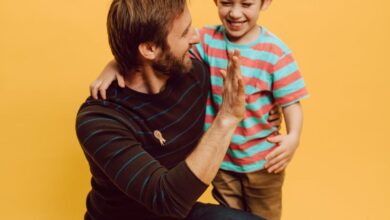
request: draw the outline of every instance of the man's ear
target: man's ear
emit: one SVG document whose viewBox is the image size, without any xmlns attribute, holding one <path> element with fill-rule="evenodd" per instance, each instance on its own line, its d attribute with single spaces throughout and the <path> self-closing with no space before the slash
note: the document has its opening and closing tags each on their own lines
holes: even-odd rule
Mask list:
<svg viewBox="0 0 390 220">
<path fill-rule="evenodd" d="M 262 5 L 260 10 L 265 10 L 269 7 L 272 2 L 272 0 L 263 0 Z"/>
<path fill-rule="evenodd" d="M 158 53 L 158 47 L 153 43 L 149 42 L 145 42 L 140 44 L 139 43 L 138 49 L 140 54 L 144 59 L 151 60 L 155 59 Z"/>
</svg>

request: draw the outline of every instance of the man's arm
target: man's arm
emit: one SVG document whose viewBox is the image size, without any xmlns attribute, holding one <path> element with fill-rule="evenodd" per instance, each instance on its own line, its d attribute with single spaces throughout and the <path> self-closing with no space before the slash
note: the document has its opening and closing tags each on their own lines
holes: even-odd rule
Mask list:
<svg viewBox="0 0 390 220">
<path fill-rule="evenodd" d="M 225 80 L 223 104 L 215 122 L 206 133 L 198 145 L 186 160 L 169 170 L 164 167 L 155 159 L 145 151 L 132 132 L 132 124 L 126 120 L 126 116 L 113 109 L 98 105 L 91 105 L 82 108 L 78 115 L 76 125 L 77 135 L 85 153 L 94 166 L 95 165 L 104 173 L 117 188 L 130 198 L 142 204 L 157 215 L 179 218 L 185 217 L 216 174 L 230 141 L 233 131 L 243 116 L 245 103 L 244 88 L 239 70 L 238 51 L 233 57 L 232 53 Z"/>
<path fill-rule="evenodd" d="M 224 80 L 223 102 L 220 110 L 217 115 L 215 120 L 209 129 L 204 135 L 196 148 L 189 156 L 186 160 L 187 164 L 193 172 L 200 180 L 206 184 L 210 184 L 214 178 L 221 164 L 231 140 L 233 134 L 238 124 L 244 118 L 245 104 L 244 84 L 241 75 L 240 68 L 239 53 L 237 49 L 234 53 L 230 51 L 228 53 L 229 63 L 227 73 L 223 72 Z"/>
</svg>

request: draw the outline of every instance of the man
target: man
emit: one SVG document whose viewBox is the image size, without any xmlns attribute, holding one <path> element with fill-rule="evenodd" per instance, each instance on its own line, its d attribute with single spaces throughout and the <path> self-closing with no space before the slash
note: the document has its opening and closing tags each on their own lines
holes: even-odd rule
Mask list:
<svg viewBox="0 0 390 220">
<path fill-rule="evenodd" d="M 81 107 L 77 115 L 76 130 L 79 140 L 89 164 L 92 175 L 92 189 L 87 198 L 87 211 L 85 219 L 206 219 L 261 219 L 250 214 L 220 206 L 195 203 L 215 176 L 223 159 L 233 133 L 239 121 L 243 118 L 245 101 L 244 88 L 240 73 L 238 51 L 229 53 L 229 65 L 225 77 L 222 107 L 210 129 L 203 134 L 204 111 L 208 92 L 210 88 L 209 72 L 199 61 L 191 60 L 188 54 L 189 48 L 199 40 L 191 24 L 191 18 L 185 0 L 114 0 L 111 5 L 107 21 L 109 40 L 111 48 L 121 73 L 125 77 L 126 88 L 122 89 L 115 83 L 109 88 L 107 100 L 96 100 L 89 98 Z"/>
</svg>

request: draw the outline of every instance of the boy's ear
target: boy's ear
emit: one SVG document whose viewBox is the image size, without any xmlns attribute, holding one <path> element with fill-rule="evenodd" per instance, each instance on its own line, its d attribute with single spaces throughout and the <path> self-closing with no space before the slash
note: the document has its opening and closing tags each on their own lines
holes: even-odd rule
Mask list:
<svg viewBox="0 0 390 220">
<path fill-rule="evenodd" d="M 263 0 L 262 5 L 260 10 L 265 10 L 269 7 L 272 2 L 272 0 Z"/>
<path fill-rule="evenodd" d="M 152 60 L 156 58 L 158 51 L 158 47 L 153 43 L 149 42 L 145 42 L 140 44 L 139 43 L 138 50 L 140 54 L 143 58 L 148 60 Z"/>
</svg>

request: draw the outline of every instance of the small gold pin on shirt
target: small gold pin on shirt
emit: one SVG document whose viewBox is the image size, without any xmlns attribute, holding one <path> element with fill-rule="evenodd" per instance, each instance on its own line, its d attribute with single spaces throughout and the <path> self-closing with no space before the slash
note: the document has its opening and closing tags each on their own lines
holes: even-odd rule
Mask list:
<svg viewBox="0 0 390 220">
<path fill-rule="evenodd" d="M 154 137 L 158 139 L 162 147 L 163 145 L 164 147 L 164 145 L 166 141 L 163 137 L 161 132 L 157 130 L 155 130 L 154 133 Z"/>
</svg>

